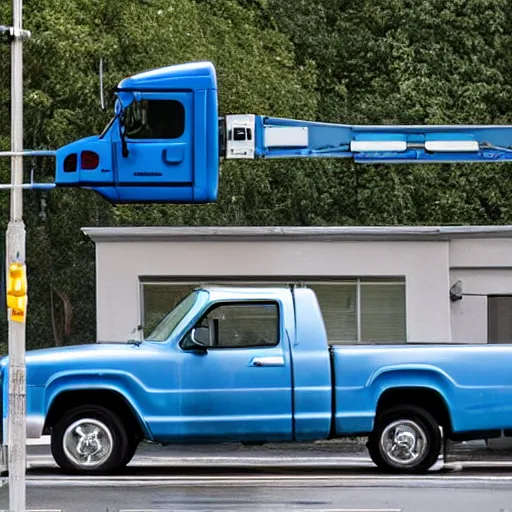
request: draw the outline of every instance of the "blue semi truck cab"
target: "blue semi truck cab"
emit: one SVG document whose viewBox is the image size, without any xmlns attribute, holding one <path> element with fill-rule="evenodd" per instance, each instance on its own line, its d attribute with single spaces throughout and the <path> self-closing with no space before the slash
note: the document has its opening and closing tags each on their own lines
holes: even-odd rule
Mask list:
<svg viewBox="0 0 512 512">
<path fill-rule="evenodd" d="M 311 441 L 367 435 L 370 457 L 382 470 L 399 473 L 426 472 L 438 459 L 444 438 L 458 440 L 494 437 L 512 428 L 512 347 L 507 345 L 416 344 L 412 345 L 329 345 L 319 304 L 313 291 L 304 287 L 262 288 L 205 287 L 194 290 L 169 312 L 142 342 L 102 343 L 27 351 L 27 437 L 36 438 L 50 434 L 53 458 L 65 471 L 92 473 L 114 472 L 128 464 L 141 440 L 170 444 L 243 442 L 248 443 Z M 3 435 L 7 442 L 8 358 L 1 359 Z"/>
</svg>

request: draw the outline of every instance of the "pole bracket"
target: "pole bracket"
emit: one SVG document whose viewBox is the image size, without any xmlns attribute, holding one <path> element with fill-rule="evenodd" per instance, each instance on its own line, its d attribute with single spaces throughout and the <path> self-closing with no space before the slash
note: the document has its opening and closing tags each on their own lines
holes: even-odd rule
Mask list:
<svg viewBox="0 0 512 512">
<path fill-rule="evenodd" d="M 21 151 L 0 151 L 0 157 L 15 157 L 19 156 L 34 157 L 55 157 L 57 152 L 54 150 L 23 150 Z"/>
<path fill-rule="evenodd" d="M 9 42 L 20 39 L 21 40 L 25 40 L 31 38 L 31 31 L 10 26 L 0 25 L 0 34 L 7 36 Z"/>
<path fill-rule="evenodd" d="M 30 175 L 30 183 L 12 184 L 0 184 L 0 190 L 27 189 L 36 190 L 34 189 L 45 190 L 49 190 L 56 187 L 56 183 L 38 183 L 34 182 L 34 169 L 32 169 Z M 0 151 L 0 157 L 56 157 L 56 150 L 23 150 L 21 151 Z"/>
</svg>

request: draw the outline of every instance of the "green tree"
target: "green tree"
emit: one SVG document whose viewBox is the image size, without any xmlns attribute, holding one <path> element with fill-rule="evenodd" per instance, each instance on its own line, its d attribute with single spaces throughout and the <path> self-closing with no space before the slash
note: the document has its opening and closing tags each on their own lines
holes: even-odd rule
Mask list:
<svg viewBox="0 0 512 512">
<path fill-rule="evenodd" d="M 317 88 L 319 95 L 318 118 L 325 121 L 352 123 L 462 124 L 467 123 L 510 124 L 512 119 L 512 59 L 508 50 L 512 42 L 511 15 L 507 0 L 456 0 L 449 2 L 438 0 L 269 0 L 267 8 L 279 28 L 290 36 L 295 45 L 297 64 L 313 59 L 318 71 Z M 332 190 L 335 203 L 344 196 L 354 198 L 350 217 L 357 224 L 398 224 L 507 223 L 512 221 L 509 204 L 512 193 L 509 177 L 511 171 L 508 165 L 401 166 L 397 167 L 372 166 L 356 167 L 348 162 L 330 164 L 342 169 L 352 168 L 352 172 L 340 171 L 342 195 L 337 187 Z M 334 213 L 327 222 L 337 223 L 343 220 Z"/>
</svg>

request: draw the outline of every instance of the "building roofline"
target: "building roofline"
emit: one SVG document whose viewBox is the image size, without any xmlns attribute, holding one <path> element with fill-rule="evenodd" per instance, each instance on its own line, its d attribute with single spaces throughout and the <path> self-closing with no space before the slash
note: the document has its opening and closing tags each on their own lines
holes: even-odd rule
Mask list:
<svg viewBox="0 0 512 512">
<path fill-rule="evenodd" d="M 181 241 L 245 241 L 316 241 L 320 242 L 341 241 L 443 241 L 455 239 L 492 238 L 512 238 L 512 224 L 502 226 L 358 226 L 336 227 L 201 227 L 85 227 L 81 230 L 96 243 L 109 242 L 130 242 L 153 241 L 163 242 L 170 241 L 174 242 Z"/>
</svg>

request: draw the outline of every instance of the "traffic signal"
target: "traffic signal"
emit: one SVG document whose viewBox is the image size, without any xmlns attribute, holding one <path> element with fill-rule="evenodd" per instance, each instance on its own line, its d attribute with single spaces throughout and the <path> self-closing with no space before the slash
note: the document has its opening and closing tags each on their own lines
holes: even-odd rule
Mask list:
<svg viewBox="0 0 512 512">
<path fill-rule="evenodd" d="M 115 115 L 102 134 L 78 140 L 58 149 L 56 153 L 56 186 L 90 188 L 112 203 L 201 203 L 214 202 L 217 198 L 219 166 L 219 128 L 216 72 L 212 62 L 197 62 L 155 69 L 129 77 L 120 82 L 116 92 Z"/>
<path fill-rule="evenodd" d="M 27 287 L 26 266 L 20 262 L 14 262 L 9 265 L 7 284 L 7 305 L 11 310 L 11 320 L 21 323 L 25 321 L 27 304 Z"/>
</svg>

